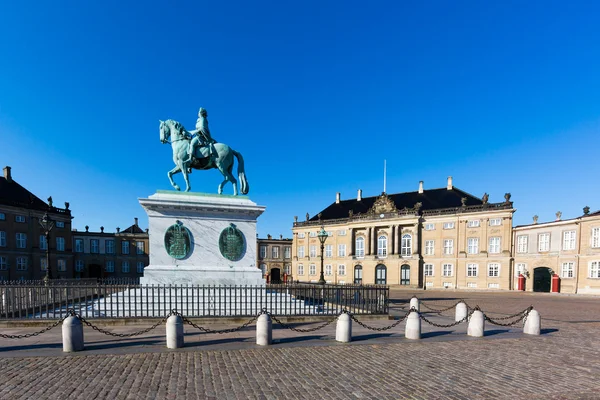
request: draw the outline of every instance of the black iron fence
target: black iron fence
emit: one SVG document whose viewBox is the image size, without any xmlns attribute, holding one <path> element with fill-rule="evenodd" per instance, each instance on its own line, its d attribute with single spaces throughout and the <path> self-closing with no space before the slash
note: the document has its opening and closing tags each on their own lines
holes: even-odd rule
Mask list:
<svg viewBox="0 0 600 400">
<path fill-rule="evenodd" d="M 0 283 L 0 319 L 30 318 L 51 319 L 62 319 L 70 309 L 85 318 L 151 318 L 162 317 L 175 310 L 189 317 L 241 317 L 254 316 L 263 309 L 275 315 L 298 316 L 325 315 L 336 315 L 345 310 L 354 314 L 388 315 L 389 287 L 380 285 L 332 285 L 274 284 L 263 286 L 199 286 L 165 285 L 111 284 L 94 282 L 68 283 L 64 284 L 54 281 L 48 284 L 41 282 L 22 282 Z"/>
</svg>

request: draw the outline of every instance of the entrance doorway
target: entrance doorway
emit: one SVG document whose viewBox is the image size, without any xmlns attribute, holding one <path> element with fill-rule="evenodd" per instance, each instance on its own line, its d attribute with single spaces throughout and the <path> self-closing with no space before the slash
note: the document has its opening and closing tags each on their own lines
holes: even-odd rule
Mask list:
<svg viewBox="0 0 600 400">
<path fill-rule="evenodd" d="M 358 284 L 358 285 L 362 284 L 363 278 L 363 274 L 362 276 L 363 271 L 362 270 L 362 266 L 358 265 L 354 267 L 354 284 Z"/>
<path fill-rule="evenodd" d="M 91 278 L 102 279 L 102 266 L 98 264 L 90 264 L 89 267 L 89 277 Z"/>
<path fill-rule="evenodd" d="M 546 267 L 539 267 L 534 269 L 534 273 L 533 292 L 550 292 L 551 284 L 551 278 L 550 269 Z"/>
<path fill-rule="evenodd" d="M 376 266 L 375 277 L 375 284 L 378 284 L 383 285 L 387 284 L 387 269 L 385 265 L 380 264 Z"/>
<path fill-rule="evenodd" d="M 405 264 L 401 266 L 401 277 L 400 284 L 403 285 L 410 285 L 410 266 Z"/>
<path fill-rule="evenodd" d="M 280 268 L 272 268 L 271 271 L 271 283 L 276 284 L 280 284 L 281 282 L 281 272 Z"/>
</svg>

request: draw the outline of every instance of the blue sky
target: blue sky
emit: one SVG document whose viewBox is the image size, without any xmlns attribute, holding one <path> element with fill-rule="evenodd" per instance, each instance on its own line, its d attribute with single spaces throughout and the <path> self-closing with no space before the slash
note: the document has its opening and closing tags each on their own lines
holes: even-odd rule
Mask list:
<svg viewBox="0 0 600 400">
<path fill-rule="evenodd" d="M 545 222 L 561 209 L 564 218 L 579 216 L 584 205 L 600 210 L 599 161 L 600 105 L 600 3 L 588 1 L 418 2 L 310 2 L 164 2 L 3 2 L 0 18 L 0 164 L 13 166 L 13 178 L 44 200 L 51 194 L 57 205 L 70 201 L 76 229 L 127 228 L 137 216 L 144 228 L 148 220 L 137 199 L 171 187 L 165 173 L 172 168 L 171 148 L 159 142 L 158 120 L 172 118 L 193 130 L 199 106 L 207 108 L 213 137 L 243 153 L 253 201 L 268 207 L 258 223 L 258 235 L 290 236 L 294 215 L 314 214 L 334 201 L 336 191 L 345 199 L 356 197 L 357 188 L 366 196 L 378 195 L 383 190 L 383 160 L 387 159 L 387 192 L 415 191 L 421 179 L 427 188 L 445 187 L 447 176 L 453 175 L 455 186 L 479 196 L 490 192 L 490 202 L 502 201 L 505 192 L 511 192 L 516 208 L 515 224 L 529 223 L 535 213 Z M 222 175 L 213 170 L 192 173 L 193 191 L 215 192 Z"/>
</svg>

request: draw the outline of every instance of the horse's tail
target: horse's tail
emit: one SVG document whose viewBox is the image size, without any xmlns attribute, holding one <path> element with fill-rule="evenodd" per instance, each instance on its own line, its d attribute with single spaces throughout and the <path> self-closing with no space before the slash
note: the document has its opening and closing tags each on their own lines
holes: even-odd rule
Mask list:
<svg viewBox="0 0 600 400">
<path fill-rule="evenodd" d="M 241 194 L 245 195 L 248 194 L 249 190 L 249 185 L 245 175 L 244 162 L 242 155 L 238 152 L 232 149 L 231 149 L 235 157 L 237 158 L 238 162 L 238 177 L 240 185 L 240 190 Z"/>
</svg>

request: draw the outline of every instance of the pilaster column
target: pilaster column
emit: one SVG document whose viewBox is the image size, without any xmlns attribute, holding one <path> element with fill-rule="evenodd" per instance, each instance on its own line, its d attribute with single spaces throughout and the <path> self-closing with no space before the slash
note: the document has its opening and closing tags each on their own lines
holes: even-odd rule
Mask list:
<svg viewBox="0 0 600 400">
<path fill-rule="evenodd" d="M 349 229 L 350 233 L 350 237 L 349 256 L 351 256 L 351 257 L 355 255 L 355 232 L 353 228 L 351 228 Z"/>
<path fill-rule="evenodd" d="M 389 240 L 390 244 L 390 254 L 394 256 L 396 248 L 395 243 L 395 226 L 393 225 L 390 226 L 390 231 L 391 231 Z"/>
<path fill-rule="evenodd" d="M 396 229 L 395 244 L 396 249 L 398 254 L 401 254 L 400 247 L 399 248 L 400 239 L 402 232 L 401 225 L 398 225 Z"/>
<path fill-rule="evenodd" d="M 372 234 L 372 228 L 370 227 L 368 228 L 367 229 L 367 239 L 365 245 L 366 245 L 365 254 L 367 255 L 371 255 Z"/>
</svg>

